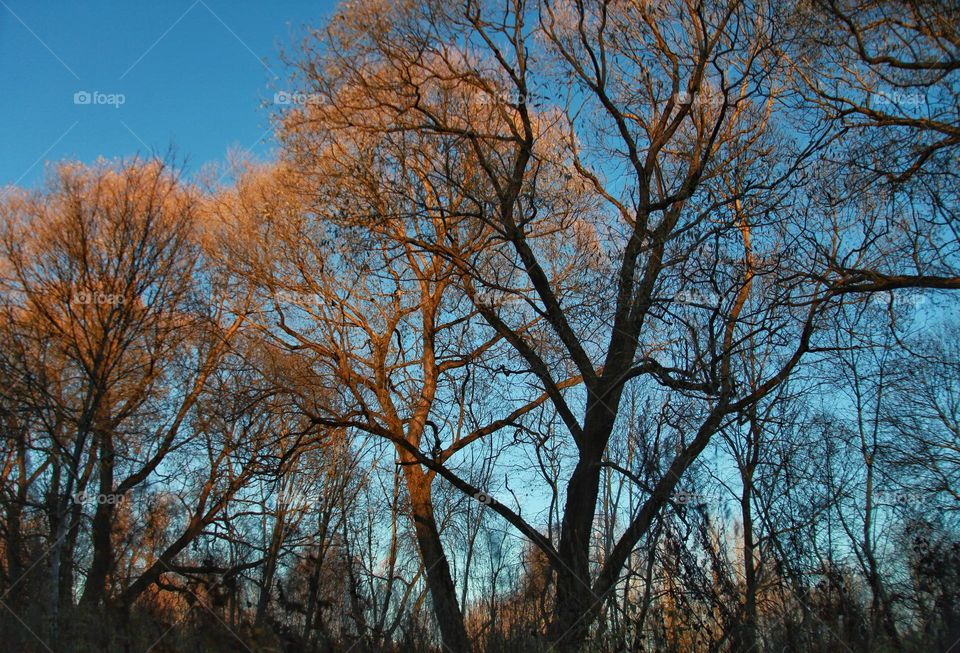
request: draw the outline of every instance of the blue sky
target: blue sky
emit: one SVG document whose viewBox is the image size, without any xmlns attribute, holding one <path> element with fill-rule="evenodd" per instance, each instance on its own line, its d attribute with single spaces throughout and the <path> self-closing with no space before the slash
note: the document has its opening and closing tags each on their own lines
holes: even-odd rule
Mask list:
<svg viewBox="0 0 960 653">
<path fill-rule="evenodd" d="M 89 162 L 100 156 L 111 158 L 166 151 L 174 146 L 178 160 L 187 159 L 187 172 L 195 172 L 206 163 L 222 161 L 229 149 L 244 149 L 262 158 L 270 154 L 269 111 L 262 103 L 272 101 L 275 89 L 286 88 L 288 74 L 278 54 L 301 39 L 305 25 L 320 25 L 336 6 L 336 0 L 165 0 L 151 3 L 116 0 L 0 0 L 0 87 L 4 96 L 0 106 L 0 185 L 34 186 L 43 178 L 45 162 L 73 159 Z"/>
</svg>

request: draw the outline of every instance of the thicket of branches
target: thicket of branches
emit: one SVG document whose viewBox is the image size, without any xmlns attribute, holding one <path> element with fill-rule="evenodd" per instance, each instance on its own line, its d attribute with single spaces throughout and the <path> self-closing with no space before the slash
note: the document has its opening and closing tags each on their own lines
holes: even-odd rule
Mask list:
<svg viewBox="0 0 960 653">
<path fill-rule="evenodd" d="M 960 324 L 957 319 L 960 6 L 929 0 L 803 0 L 799 2 L 596 0 L 464 2 L 351 1 L 288 55 L 296 102 L 275 115 L 279 156 L 272 163 L 236 162 L 228 185 L 188 179 L 162 159 L 59 165 L 37 190 L 7 189 L 0 203 L 0 632 L 12 651 L 155 651 L 946 651 L 960 640 Z"/>
</svg>

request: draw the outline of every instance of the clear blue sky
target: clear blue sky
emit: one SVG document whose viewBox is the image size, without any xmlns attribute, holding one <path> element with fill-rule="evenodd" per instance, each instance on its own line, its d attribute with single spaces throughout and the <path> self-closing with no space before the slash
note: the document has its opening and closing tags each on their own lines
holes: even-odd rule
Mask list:
<svg viewBox="0 0 960 653">
<path fill-rule="evenodd" d="M 260 157 L 270 155 L 269 112 L 262 103 L 272 102 L 274 90 L 287 88 L 288 72 L 279 61 L 280 49 L 288 49 L 302 37 L 305 25 L 320 25 L 336 6 L 336 0 L 163 0 L 155 2 L 131 2 L 127 0 L 0 0 L 0 152 L 0 188 L 12 183 L 32 187 L 42 179 L 45 162 L 72 159 L 90 162 L 101 156 L 112 158 L 176 149 L 178 159 L 187 159 L 187 172 L 195 172 L 206 163 L 222 161 L 230 148 L 245 149 Z"/>
</svg>

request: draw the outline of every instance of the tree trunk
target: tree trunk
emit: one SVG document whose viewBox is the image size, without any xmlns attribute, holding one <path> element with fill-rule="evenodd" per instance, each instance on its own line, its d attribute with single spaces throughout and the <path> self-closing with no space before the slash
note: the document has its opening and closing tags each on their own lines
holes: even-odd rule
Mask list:
<svg viewBox="0 0 960 653">
<path fill-rule="evenodd" d="M 623 388 L 603 385 L 591 393 L 586 410 L 582 440 L 578 445 L 579 455 L 578 462 L 568 482 L 558 553 L 563 565 L 557 569 L 557 589 L 552 621 L 548 633 L 550 641 L 558 651 L 576 651 L 581 648 L 599 611 L 601 596 L 594 596 L 590 563 L 590 547 L 601 479 L 601 463 L 614 423 Z M 606 398 L 599 401 L 598 396 Z"/>
<path fill-rule="evenodd" d="M 739 650 L 746 651 L 756 651 L 757 617 L 756 599 L 757 595 L 757 577 L 755 561 L 752 515 L 752 487 L 753 469 L 751 465 L 745 472 L 743 479 L 743 488 L 741 498 L 741 512 L 743 531 L 743 554 L 745 589 L 742 621 L 740 625 L 739 644 Z"/>
<path fill-rule="evenodd" d="M 73 562 L 80 517 L 80 505 L 72 500 L 75 489 L 79 491 L 79 461 L 83 451 L 85 438 L 78 436 L 66 470 L 58 463 L 54 463 L 48 502 L 48 508 L 50 523 L 50 547 L 46 557 L 49 561 L 48 577 L 47 614 L 49 621 L 48 631 L 50 642 L 56 646 L 60 637 L 60 626 L 62 608 L 73 603 Z"/>
<path fill-rule="evenodd" d="M 411 503 L 411 510 L 418 546 L 424 566 L 427 583 L 445 650 L 451 653 L 469 653 L 470 645 L 456 593 L 455 587 L 434 516 L 431 487 L 431 477 L 426 474 L 416 464 L 404 464 L 403 468 Z M 406 459 L 410 455 L 403 452 L 402 456 Z"/>
<path fill-rule="evenodd" d="M 283 530 L 285 526 L 285 509 L 278 507 L 278 514 L 276 515 L 267 557 L 265 562 L 255 616 L 254 624 L 256 628 L 263 623 L 270 600 L 273 582 L 275 575 L 277 560 L 283 539 Z"/>
<path fill-rule="evenodd" d="M 101 436 L 101 447 L 99 465 L 99 494 L 97 498 L 97 506 L 92 526 L 92 534 L 93 556 L 80 604 L 89 607 L 101 605 L 106 600 L 107 582 L 113 563 L 112 534 L 115 496 L 114 495 L 114 449 L 111 435 L 107 433 Z"/>
<path fill-rule="evenodd" d="M 548 634 L 550 640 L 558 650 L 577 651 L 586 638 L 593 616 L 598 607 L 596 598 L 592 594 L 589 551 L 600 481 L 600 451 L 583 451 L 567 485 L 567 495 L 558 553 L 565 566 L 557 570 L 557 588 L 553 619 Z"/>
</svg>

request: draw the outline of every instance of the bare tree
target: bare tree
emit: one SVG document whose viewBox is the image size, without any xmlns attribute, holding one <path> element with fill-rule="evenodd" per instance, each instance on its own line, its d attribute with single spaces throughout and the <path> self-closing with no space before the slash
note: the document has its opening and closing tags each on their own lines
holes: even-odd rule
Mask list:
<svg viewBox="0 0 960 653">
<path fill-rule="evenodd" d="M 497 277 L 437 238 L 430 243 L 468 279 L 465 290 L 489 325 L 523 359 L 525 375 L 543 389 L 576 445 L 576 462 L 566 482 L 563 521 L 558 543 L 538 542 L 553 562 L 558 588 L 551 638 L 575 647 L 582 641 L 603 597 L 615 587 L 620 570 L 683 474 L 722 424 L 779 385 L 808 349 L 825 296 L 791 281 L 780 262 L 789 243 L 788 214 L 775 221 L 774 215 L 788 211 L 798 166 L 817 146 L 793 147 L 775 133 L 773 110 L 777 91 L 763 82 L 781 68 L 767 47 L 772 36 L 749 8 L 733 3 L 703 9 L 678 3 L 652 8 L 643 3 L 530 6 L 515 2 L 502 9 L 473 4 L 461 9 L 434 6 L 426 16 L 400 5 L 375 14 L 348 9 L 328 32 L 324 53 L 308 50 L 302 64 L 304 89 L 315 93 L 316 101 L 290 116 L 290 147 L 306 155 L 328 146 L 350 161 L 350 172 L 367 169 L 366 150 L 327 143 L 356 134 L 377 134 L 388 147 L 408 139 L 429 139 L 470 153 L 480 174 L 484 210 L 469 212 L 449 201 L 443 207 L 447 215 L 473 217 L 497 235 L 495 255 L 509 267 Z M 604 455 L 627 383 L 649 383 L 691 396 L 698 404 L 694 418 L 682 427 L 679 453 L 633 516 L 596 575 L 591 572 L 591 540 Z M 780 365 L 751 392 L 737 385 L 729 361 L 749 330 L 757 341 L 792 334 L 793 345 L 779 348 Z M 525 298 L 550 329 L 533 331 L 484 301 L 477 288 L 502 286 L 504 277 L 528 292 Z M 478 174 L 440 166 L 429 174 L 456 188 Z M 711 251 L 723 257 L 710 276 L 697 255 Z M 535 99 L 559 81 L 567 86 L 564 94 L 539 102 Z M 569 377 L 582 378 L 582 391 L 564 394 L 561 384 Z M 759 284 L 769 300 L 744 311 Z M 667 33 L 659 28 L 667 16 L 683 27 Z M 393 148 L 390 161 L 410 165 L 404 151 Z M 550 192 L 552 184 L 566 192 L 568 208 Z M 573 231 L 586 235 L 579 243 L 566 236 Z"/>
<path fill-rule="evenodd" d="M 540 406 L 548 399 L 543 393 L 521 402 L 516 409 L 488 420 L 462 402 L 463 393 L 477 380 L 464 370 L 487 356 L 501 339 L 494 334 L 477 339 L 473 326 L 478 312 L 452 295 L 457 277 L 455 264 L 404 239 L 384 237 L 388 233 L 407 233 L 408 226 L 396 213 L 406 205 L 393 206 L 390 196 L 373 196 L 357 185 L 350 205 L 339 202 L 352 188 L 328 185 L 299 186 L 316 180 L 283 178 L 282 170 L 275 182 L 249 175 L 236 196 L 224 202 L 228 238 L 237 243 L 243 234 L 247 249 L 236 255 L 236 272 L 264 299 L 257 321 L 278 357 L 289 359 L 282 387 L 299 397 L 299 408 L 317 424 L 330 428 L 349 429 L 383 438 L 393 444 L 409 502 L 410 515 L 444 644 L 452 650 L 465 652 L 470 647 L 442 539 L 432 489 L 436 466 L 441 466 L 461 450 Z M 435 215 L 419 237 L 432 240 L 457 240 L 467 249 L 478 239 L 471 226 L 452 224 Z M 303 204 L 283 189 L 284 182 L 321 201 Z M 375 220 L 376 228 L 362 229 L 362 220 Z M 472 494 L 486 502 L 483 492 L 469 485 Z M 324 396 L 320 388 L 336 388 L 334 396 Z"/>
<path fill-rule="evenodd" d="M 115 512 L 128 494 L 152 475 L 172 449 L 181 444 L 183 426 L 224 354 L 227 341 L 241 323 L 239 316 L 224 328 L 209 313 L 209 304 L 199 301 L 191 286 L 201 282 L 195 230 L 195 200 L 161 162 L 135 162 L 117 167 L 62 166 L 48 190 L 4 204 L 3 257 L 8 270 L 7 291 L 17 298 L 9 307 L 9 330 L 26 345 L 37 343 L 62 362 L 54 368 L 42 367 L 43 359 L 27 360 L 14 372 L 22 383 L 57 373 L 34 392 L 36 414 L 50 442 L 49 455 L 62 476 L 51 488 L 51 613 L 56 633 L 56 606 L 72 598 L 72 569 L 61 570 L 62 562 L 73 563 L 73 549 L 85 510 L 94 505 L 91 532 L 92 557 L 83 586 L 82 604 L 93 606 L 104 603 L 116 561 Z"/>
</svg>

